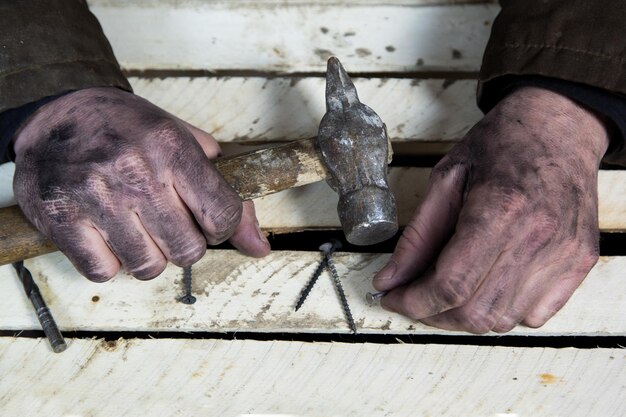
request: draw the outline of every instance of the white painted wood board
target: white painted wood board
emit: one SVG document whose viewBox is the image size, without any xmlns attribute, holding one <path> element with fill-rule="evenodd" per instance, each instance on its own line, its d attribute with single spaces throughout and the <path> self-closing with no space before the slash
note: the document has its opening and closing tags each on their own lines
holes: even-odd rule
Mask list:
<svg viewBox="0 0 626 417">
<path fill-rule="evenodd" d="M 499 6 L 488 4 L 415 6 L 355 4 L 276 3 L 175 1 L 127 2 L 93 1 L 90 8 L 98 18 L 122 67 L 127 70 L 165 69 L 172 70 L 247 70 L 277 72 L 320 72 L 325 70 L 327 57 L 337 55 L 352 72 L 476 71 L 479 67 L 492 22 L 499 10 Z"/>
<path fill-rule="evenodd" d="M 221 142 L 255 142 L 292 140 L 317 136 L 319 123 L 325 112 L 325 79 L 321 77 L 178 77 L 152 78 L 130 77 L 130 81 L 136 93 L 180 118 L 212 134 Z M 375 110 L 386 124 L 390 138 L 395 142 L 408 141 L 458 141 L 482 116 L 475 103 L 476 81 L 469 80 L 370 78 L 354 78 L 360 99 Z"/>
<path fill-rule="evenodd" d="M 140 282 L 123 273 L 104 285 L 92 283 L 78 275 L 67 259 L 58 252 L 26 261 L 61 329 L 66 330 L 110 331 L 254 332 L 321 333 L 350 333 L 329 275 L 325 271 L 299 312 L 293 310 L 298 297 L 320 260 L 320 254 L 316 252 L 277 251 L 265 258 L 253 259 L 229 250 L 211 250 L 194 267 L 193 292 L 198 301 L 191 306 L 180 303 L 177 299 L 182 293 L 182 269 L 170 265 L 162 275 L 149 282 Z M 603 257 L 598 263 L 566 306 L 541 329 L 517 328 L 510 333 L 518 335 L 626 335 L 626 257 Z M 383 267 L 389 256 L 385 254 L 338 253 L 335 260 L 359 333 L 422 334 L 453 334 L 422 325 L 406 318 L 385 311 L 378 306 L 368 306 L 364 299 L 365 293 L 371 290 L 371 278 Z M 0 330 L 27 330 L 40 328 L 35 315 L 11 266 L 0 266 L 0 294 L 4 295 L 0 308 Z"/>
<path fill-rule="evenodd" d="M 444 6 L 458 4 L 494 4 L 499 0 L 135 0 L 135 3 L 139 3 L 145 7 L 149 6 L 174 7 L 178 5 L 183 5 L 187 7 L 202 6 L 220 6 L 239 7 L 243 5 L 251 5 L 280 6 L 304 4 L 332 5 L 343 6 L 366 5 L 370 6 L 391 5 L 417 6 L 432 5 L 440 5 Z M 89 7 L 117 7 L 124 6 L 128 0 L 88 0 Z"/>
<path fill-rule="evenodd" d="M 338 229 L 340 225 L 336 209 L 338 196 L 324 181 L 285 191 L 255 200 L 257 215 L 261 226 L 264 230 L 278 233 L 320 229 Z M 608 171 L 600 170 L 599 175 L 599 219 L 601 231 L 622 231 L 626 229 L 626 171 Z M 430 168 L 399 168 L 390 169 L 389 180 L 390 186 L 396 197 L 400 226 L 406 225 L 424 194 L 430 173 Z M 12 165 L 5 165 L 0 171 L 0 208 L 14 203 L 11 185 L 13 172 Z"/>
<path fill-rule="evenodd" d="M 325 183 L 316 183 L 310 185 L 285 191 L 255 200 L 255 204 L 261 227 L 267 230 L 281 232 L 297 230 L 326 229 L 340 228 L 336 207 L 339 196 Z M 599 197 L 599 223 L 601 231 L 626 231 L 626 171 L 608 171 L 600 170 L 599 175 L 598 193 Z M 431 169 L 427 168 L 399 168 L 390 169 L 389 182 L 396 198 L 400 225 L 406 225 L 424 195 Z"/>
<path fill-rule="evenodd" d="M 586 417 L 590 416 L 621 417 L 626 413 L 626 404 L 623 400 L 626 384 L 626 351 L 622 349 L 571 349 L 487 347 L 448 345 L 396 345 L 205 340 L 121 340 L 108 342 L 100 340 L 70 340 L 69 350 L 59 355 L 51 354 L 45 340 L 0 338 L 0 408 L 5 416 L 202 416 L 236 417 L 251 416 L 313 416 L 318 417 L 385 416 Z"/>
</svg>

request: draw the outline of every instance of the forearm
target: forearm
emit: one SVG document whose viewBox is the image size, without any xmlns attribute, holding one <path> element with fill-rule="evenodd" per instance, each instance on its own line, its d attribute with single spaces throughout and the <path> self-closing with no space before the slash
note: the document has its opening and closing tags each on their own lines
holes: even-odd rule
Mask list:
<svg viewBox="0 0 626 417">
<path fill-rule="evenodd" d="M 485 53 L 480 77 L 478 103 L 483 111 L 488 111 L 512 90 L 520 86 L 539 86 L 562 94 L 590 108 L 605 117 L 607 123 L 613 127 L 610 147 L 605 157 L 606 162 L 626 165 L 626 79 L 621 75 L 626 52 L 626 39 L 621 34 L 626 14 L 626 3 L 616 0 L 601 2 L 590 2 L 582 0 L 556 0 L 551 2 L 520 0 L 503 1 L 503 10 L 494 23 L 492 34 Z"/>
<path fill-rule="evenodd" d="M 85 2 L 77 0 L 24 0 L 0 2 L 0 46 L 0 141 L 0 164 L 10 159 L 9 143 L 21 123 L 49 97 L 54 97 L 69 91 L 101 86 L 113 86 L 127 90 L 131 89 L 118 64 L 97 20 L 89 11 Z"/>
</svg>

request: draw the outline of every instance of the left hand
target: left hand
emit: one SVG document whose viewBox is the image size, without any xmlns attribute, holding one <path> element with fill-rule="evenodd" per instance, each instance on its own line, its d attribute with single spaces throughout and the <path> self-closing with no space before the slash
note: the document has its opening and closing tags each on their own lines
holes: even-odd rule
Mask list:
<svg viewBox="0 0 626 417">
<path fill-rule="evenodd" d="M 423 202 L 406 228 L 389 263 L 373 280 L 377 290 L 391 290 L 381 301 L 383 307 L 430 325 L 450 330 L 462 330 L 474 333 L 507 332 L 521 322 L 531 327 L 540 327 L 562 307 L 598 259 L 597 173 L 600 161 L 608 146 L 608 134 L 602 121 L 592 112 L 565 97 L 551 91 L 532 87 L 523 87 L 513 92 L 492 109 L 434 169 Z"/>
</svg>

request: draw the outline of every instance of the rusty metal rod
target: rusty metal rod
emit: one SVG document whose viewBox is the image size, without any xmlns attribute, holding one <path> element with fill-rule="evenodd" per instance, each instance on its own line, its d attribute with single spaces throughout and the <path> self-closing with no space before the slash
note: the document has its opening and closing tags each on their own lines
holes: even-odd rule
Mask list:
<svg viewBox="0 0 626 417">
<path fill-rule="evenodd" d="M 24 265 L 22 261 L 12 263 L 23 285 L 26 295 L 30 300 L 36 312 L 38 319 L 47 338 L 52 348 L 55 353 L 60 353 L 66 350 L 67 345 L 53 317 L 42 296 L 38 287 L 34 281 L 30 272 Z"/>
</svg>

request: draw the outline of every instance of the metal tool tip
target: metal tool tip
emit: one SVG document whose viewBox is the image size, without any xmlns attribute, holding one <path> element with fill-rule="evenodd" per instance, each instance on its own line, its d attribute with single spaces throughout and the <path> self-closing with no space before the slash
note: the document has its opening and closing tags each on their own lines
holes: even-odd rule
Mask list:
<svg viewBox="0 0 626 417">
<path fill-rule="evenodd" d="M 53 345 L 52 346 L 54 353 L 60 353 L 64 352 L 67 348 L 67 344 L 63 341 L 63 342 Z"/>
<path fill-rule="evenodd" d="M 348 105 L 353 105 L 360 102 L 359 101 L 355 86 L 338 58 L 334 57 L 329 58 L 327 63 L 326 84 L 326 99 L 328 109 L 336 109 L 340 108 L 342 102 Z"/>
</svg>

